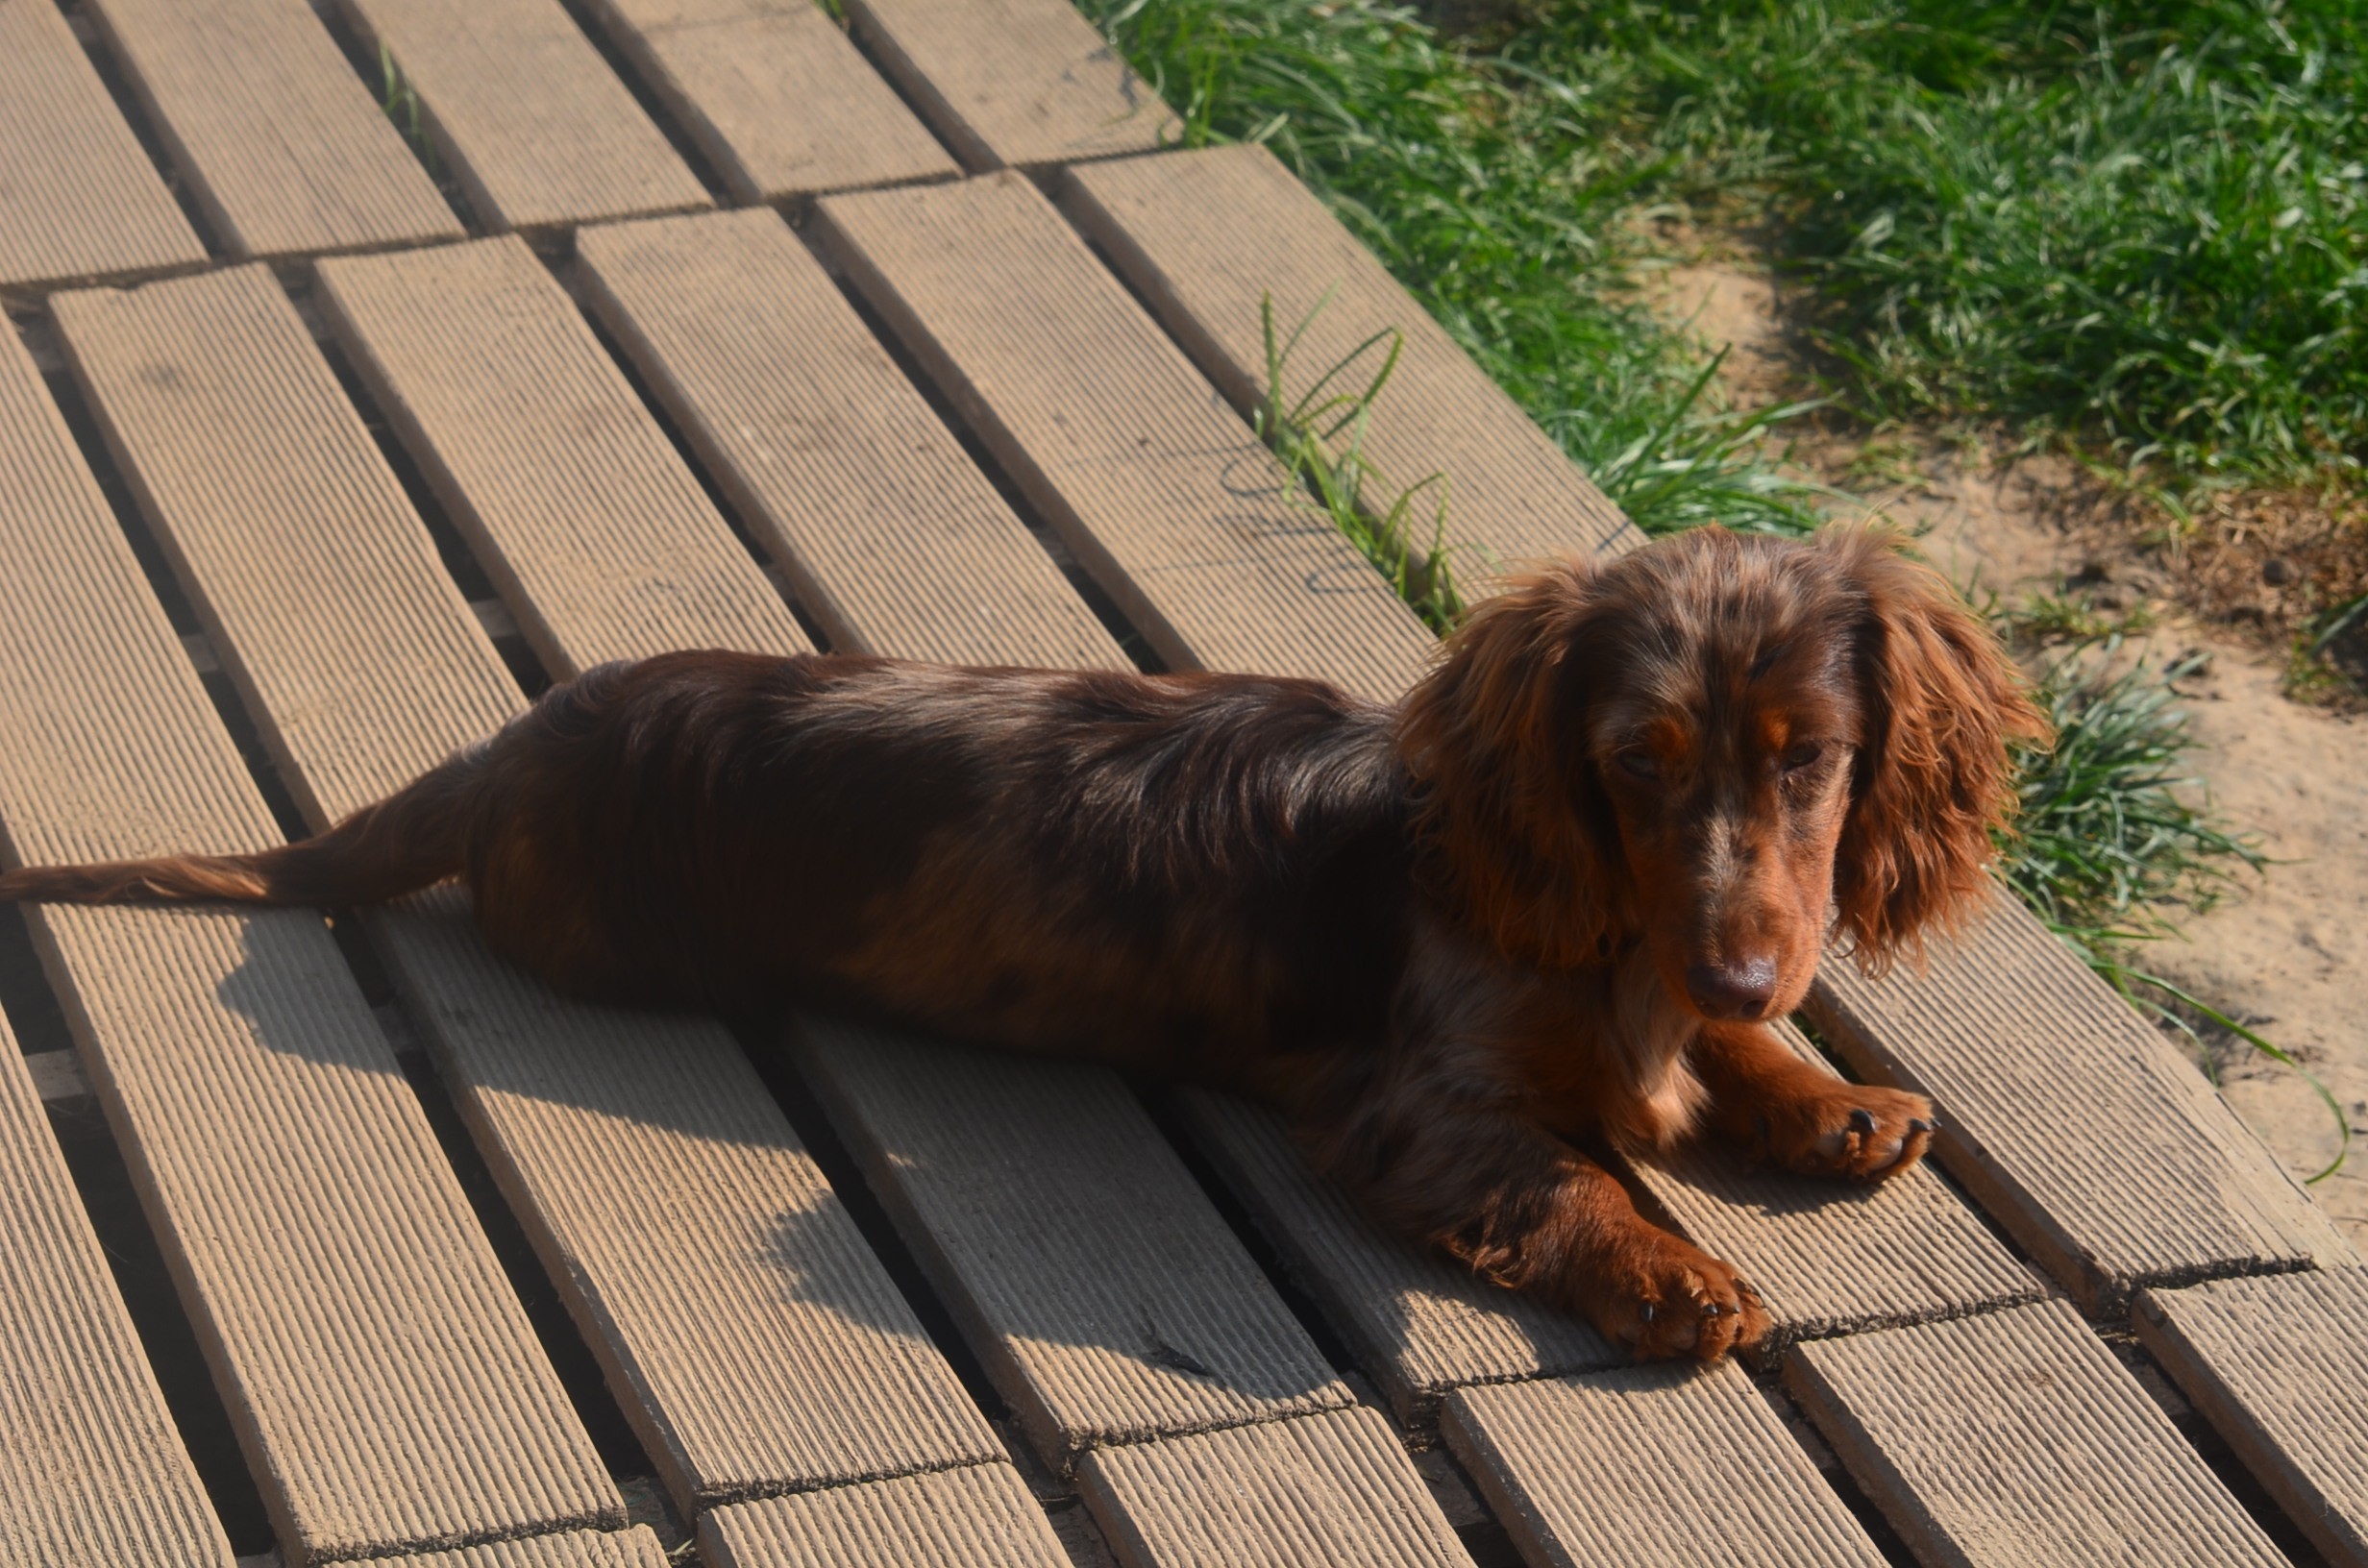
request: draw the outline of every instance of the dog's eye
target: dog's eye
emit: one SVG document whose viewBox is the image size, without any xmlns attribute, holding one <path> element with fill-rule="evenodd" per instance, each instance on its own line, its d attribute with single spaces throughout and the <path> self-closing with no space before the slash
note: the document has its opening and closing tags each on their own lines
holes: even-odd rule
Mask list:
<svg viewBox="0 0 2368 1568">
<path fill-rule="evenodd" d="M 1627 750 L 1616 754 L 1616 761 L 1622 770 L 1635 778 L 1645 781 L 1657 780 L 1660 775 L 1659 764 L 1650 752 L 1640 750 Z"/>
<path fill-rule="evenodd" d="M 1787 772 L 1797 772 L 1813 765 L 1823 756 L 1825 748 L 1822 744 L 1813 742 L 1803 742 L 1788 747 L 1782 757 L 1783 767 Z"/>
</svg>

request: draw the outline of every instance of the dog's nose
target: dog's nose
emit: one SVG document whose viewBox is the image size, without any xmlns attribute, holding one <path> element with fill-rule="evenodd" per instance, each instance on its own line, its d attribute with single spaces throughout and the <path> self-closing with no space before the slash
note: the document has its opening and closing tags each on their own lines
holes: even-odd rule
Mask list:
<svg viewBox="0 0 2368 1568">
<path fill-rule="evenodd" d="M 1687 971 L 1687 987 L 1693 1003 L 1706 1017 L 1724 1019 L 1761 1017 L 1777 992 L 1777 968 L 1772 958 L 1757 957 L 1733 964 L 1690 966 Z"/>
</svg>

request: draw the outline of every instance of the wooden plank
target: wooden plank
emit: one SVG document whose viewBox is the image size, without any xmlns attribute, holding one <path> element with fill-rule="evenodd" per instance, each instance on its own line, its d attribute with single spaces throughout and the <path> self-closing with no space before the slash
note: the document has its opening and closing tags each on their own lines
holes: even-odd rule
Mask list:
<svg viewBox="0 0 2368 1568">
<path fill-rule="evenodd" d="M 593 12 L 609 37 L 634 63 L 722 177 L 733 197 L 749 203 L 800 198 L 830 191 L 953 178 L 959 167 L 858 52 L 838 24 L 817 4 L 770 0 L 593 0 Z"/>
<path fill-rule="evenodd" d="M 1817 994 L 1838 1044 L 1860 1073 L 1934 1092 L 1945 1112 L 1939 1156 L 2028 1249 L 2092 1305 L 2109 1309 L 2138 1284 L 2299 1263 L 2329 1253 L 2338 1238 L 2196 1075 L 2019 908 L 2003 910 L 1972 947 L 1937 955 L 1929 974 L 1869 987 L 1842 963 L 1828 964 Z M 1250 407 L 1267 390 L 1260 302 L 1270 292 L 1285 332 L 1330 295 L 1297 350 L 1303 387 L 1378 330 L 1405 331 L 1405 354 L 1373 411 L 1366 452 L 1394 483 L 1450 475 L 1448 527 L 1460 581 L 1487 563 L 1554 551 L 1633 549 L 1641 539 L 1335 218 L 1263 148 L 1244 146 L 1124 160 L 1069 172 L 1070 208 L 1238 406 Z M 1661 1193 L 1702 1242 L 1736 1260 L 1758 1286 L 1791 1300 L 1778 1314 L 1804 1333 L 1994 1304 L 2017 1292 L 2001 1256 L 1929 1179 L 1890 1184 L 1852 1203 L 1816 1206 L 1800 1183 L 1749 1188 L 1706 1165 L 1692 1189 Z M 1819 1261 L 1830 1241 L 1882 1250 L 1908 1223 L 1917 1227 L 1913 1247 L 1836 1266 Z M 1947 1277 L 1916 1281 L 1914 1257 L 1939 1240 L 1964 1262 Z M 2201 1202 L 2167 1207 L 2154 1201 L 2166 1161 Z"/>
<path fill-rule="evenodd" d="M 1432 637 L 1330 523 L 1289 489 L 1278 464 L 1025 179 L 1002 173 L 957 184 L 827 198 L 818 205 L 818 227 L 854 281 L 1074 554 L 1171 666 L 1327 676 L 1348 690 L 1384 700 L 1398 697 L 1432 649 Z"/>
<path fill-rule="evenodd" d="M 1531 1563 L 1558 1568 L 1615 1562 L 1626 1568 L 1694 1568 L 1703 1563 L 1748 1563 L 1772 1568 L 1880 1568 L 1887 1560 L 1742 1372 L 1731 1363 L 1712 1370 L 1661 1364 L 1555 1381 L 1461 1390 L 1448 1399 L 1443 1423 L 1448 1441 Z"/>
<path fill-rule="evenodd" d="M 379 1556 L 484 1534 L 623 1524 L 623 1506 L 537 1342 L 369 1009 L 318 917 L 297 912 L 34 908 L 35 935 L 284 1545 L 294 1554 Z M 274 825 L 62 425 L 19 356 L 10 356 L 8 428 L 24 445 L 8 491 L 37 500 L 10 509 L 9 572 L 1 576 L 0 813 L 12 857 L 36 864 L 270 844 Z M 138 385 L 153 417 L 130 432 L 98 399 L 111 440 L 170 456 L 210 450 L 207 413 L 224 393 L 167 315 L 181 299 L 219 300 L 260 288 L 288 309 L 260 270 L 190 280 L 136 295 L 62 295 L 54 306 L 86 386 Z M 178 495 L 237 537 L 246 520 L 234 494 Z M 265 438 L 277 453 L 301 450 L 308 430 L 294 412 Z"/>
<path fill-rule="evenodd" d="M 373 924 L 456 1085 L 464 1115 L 680 1506 L 998 1457 L 1001 1451 L 728 1035 L 708 1018 L 660 1018 L 566 1004 L 484 953 L 449 892 Z M 433 554 L 428 537 L 286 301 L 259 270 L 239 270 L 119 299 L 106 354 L 73 322 L 68 335 L 185 589 L 206 617 L 309 821 L 322 824 L 374 799 L 524 708 L 523 699 Z M 626 559 L 654 560 L 681 517 L 640 504 L 668 482 L 645 478 L 582 501 Z M 536 449 L 552 429 L 514 419 L 503 427 L 521 470 L 563 474 L 597 443 L 636 451 L 614 418 L 591 417 L 573 430 L 574 452 Z M 428 253 L 354 265 L 347 282 L 397 278 L 411 264 L 441 277 L 441 256 Z M 391 373 L 405 378 L 432 332 L 378 343 Z M 164 442 L 162 422 L 194 386 L 210 395 L 180 417 L 186 442 Z M 438 425 L 453 412 L 404 379 L 413 415 Z M 446 301 L 462 318 L 506 304 L 499 293 Z M 530 386 L 547 366 L 531 358 L 495 365 Z"/>
<path fill-rule="evenodd" d="M 2135 1287 L 2346 1261 L 2352 1254 L 2339 1233 L 2187 1061 L 2019 905 L 2002 897 L 1960 944 L 1936 951 L 1927 973 L 1868 981 L 1843 960 L 1824 965 L 1809 1008 L 1826 1038 L 1862 1077 L 1932 1094 L 1944 1121 L 1934 1153 L 2022 1246 L 2094 1312 L 2121 1311 Z"/>
<path fill-rule="evenodd" d="M 1469 598 L 1507 564 L 1572 551 L 1626 550 L 1641 542 L 1639 531 L 1354 235 L 1264 146 L 1248 144 L 1127 159 L 1067 171 L 1064 204 L 1232 404 L 1246 414 L 1269 397 L 1263 309 L 1270 300 L 1278 346 L 1304 324 L 1305 331 L 1284 364 L 1283 404 L 1291 406 L 1335 365 L 1352 363 L 1330 390 L 1356 390 L 1379 372 L 1388 344 L 1352 357 L 1374 333 L 1400 333 L 1401 355 L 1370 411 L 1362 445 L 1382 502 L 1434 475 L 1445 476 L 1446 541 L 1452 576 Z M 1425 490 L 1418 510 L 1426 531 L 1439 491 Z"/>
<path fill-rule="evenodd" d="M 2042 1568 L 2273 1565 L 2286 1561 L 2137 1384 L 2066 1303 L 2056 1301 L 1973 1318 L 1817 1341 L 1793 1348 L 1785 1363 L 1786 1382 L 1855 1478 L 1922 1561 L 1931 1564 Z"/>
<path fill-rule="evenodd" d="M 1919 1168 L 1873 1186 L 1806 1179 L 1748 1164 L 1730 1150 L 1692 1148 L 1630 1164 L 1637 1182 L 1689 1237 L 1733 1262 L 1758 1290 L 1775 1324 L 1768 1354 L 1794 1339 L 1936 1319 L 2041 1299 L 2048 1289 L 1930 1169 Z M 1801 1059 L 1829 1073 L 1832 1069 L 1793 1026 L 1784 1021 L 1776 1029 Z"/>
<path fill-rule="evenodd" d="M 792 1029 L 799 1058 L 917 1255 L 1047 1461 L 1064 1470 L 1087 1449 L 1345 1406 L 1353 1399 L 1115 1073 L 1073 1064 L 1020 1060 L 812 1018 Z"/>
<path fill-rule="evenodd" d="M 176 0 L 92 0 L 90 10 L 217 237 L 236 257 L 260 258 L 458 238 L 463 231 L 434 184 L 305 0 L 212 0 L 201 7 Z"/>
<path fill-rule="evenodd" d="M 891 1563 L 927 1563 L 933 1568 L 1069 1568 L 1070 1559 L 1018 1473 L 1009 1464 L 987 1464 L 735 1505 L 714 1510 L 701 1519 L 700 1549 L 706 1568 L 869 1568 Z"/>
<path fill-rule="evenodd" d="M 0 287 L 94 280 L 203 265 L 208 254 L 154 168 L 56 6 L 19 2 L 0 8 Z"/>
<path fill-rule="evenodd" d="M 383 1568 L 665 1568 L 669 1560 L 653 1531 L 645 1526 L 615 1532 L 583 1531 L 505 1540 L 453 1550 L 381 1560 Z"/>
<path fill-rule="evenodd" d="M 2132 1318 L 2139 1337 L 2221 1435 L 2331 1564 L 2368 1566 L 2368 1270 L 2346 1269 L 2224 1281 L 2180 1289 L 2149 1289 L 2138 1296 Z"/>
<path fill-rule="evenodd" d="M 872 51 L 969 168 L 1029 167 L 1150 150 L 1178 138 L 1182 128 L 1152 89 L 1068 0 L 846 0 L 846 12 Z"/>
<path fill-rule="evenodd" d="M 707 194 L 556 0 L 340 0 L 341 12 L 373 49 L 386 51 L 418 96 L 438 145 L 480 222 L 492 230 L 530 229 L 708 207 Z"/>
<path fill-rule="evenodd" d="M 1126 1568 L 1175 1568 L 1222 1563 L 1228 1568 L 1468 1568 L 1471 1560 L 1381 1415 L 1368 1409 L 1354 1409 L 1149 1444 L 1100 1450 L 1087 1457 L 1080 1471 L 1085 1500 Z"/>
<path fill-rule="evenodd" d="M 809 645 L 754 560 L 734 546 L 710 500 L 564 293 L 520 237 L 511 236 L 421 253 L 333 260 L 319 267 L 322 300 L 351 359 L 508 603 L 526 638 L 551 669 L 582 669 L 605 656 L 589 649 L 712 647 L 794 650 Z"/>
<path fill-rule="evenodd" d="M 164 1562 L 230 1568 L 231 1550 L 180 1437 L 58 1146 L 15 1038 L 0 1017 L 0 1559 L 18 1564 Z M 0 456 L 0 473 L 15 477 L 16 465 Z"/>
<path fill-rule="evenodd" d="M 1216 1094 L 1187 1090 L 1173 1098 L 1183 1123 L 1296 1276 L 1348 1340 L 1360 1366 L 1375 1379 L 1401 1420 L 1419 1431 L 1433 1425 L 1443 1395 L 1453 1388 L 1622 1365 L 1631 1356 L 1581 1319 L 1554 1311 L 1533 1298 L 1491 1286 L 1443 1255 L 1385 1233 L 1352 1204 L 1344 1192 L 1314 1175 L 1287 1135 L 1281 1116 L 1269 1110 Z"/>
<path fill-rule="evenodd" d="M 1123 669 L 1124 655 L 778 215 L 747 211 L 654 220 L 586 232 L 577 237 L 589 300 L 834 649 L 943 660 Z"/>
</svg>

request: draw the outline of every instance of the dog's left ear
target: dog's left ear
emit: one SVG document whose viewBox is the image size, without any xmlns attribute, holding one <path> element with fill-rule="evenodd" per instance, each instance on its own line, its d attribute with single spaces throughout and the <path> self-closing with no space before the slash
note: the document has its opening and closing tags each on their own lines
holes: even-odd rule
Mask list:
<svg viewBox="0 0 2368 1568">
<path fill-rule="evenodd" d="M 2052 732 L 1995 635 L 1936 572 L 1908 556 L 1904 541 L 1887 530 L 1830 528 L 1817 540 L 1862 597 L 1856 634 L 1857 677 L 1866 715 L 1853 783 L 1853 803 L 1837 854 L 1835 894 L 1839 919 L 1862 968 L 1879 973 L 1898 952 L 1917 953 L 1925 928 L 1955 929 L 1989 896 L 1995 832 L 2009 823 L 2016 803 L 2011 745 L 2043 746 Z"/>
</svg>

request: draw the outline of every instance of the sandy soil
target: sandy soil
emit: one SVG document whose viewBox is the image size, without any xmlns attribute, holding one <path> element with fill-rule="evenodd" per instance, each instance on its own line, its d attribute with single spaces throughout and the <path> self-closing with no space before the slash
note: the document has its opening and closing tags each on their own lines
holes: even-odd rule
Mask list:
<svg viewBox="0 0 2368 1568">
<path fill-rule="evenodd" d="M 2194 762 L 2211 798 L 2228 820 L 2254 832 L 2276 864 L 2212 911 L 2181 919 L 2185 939 L 2148 946 L 2146 966 L 2247 1023 L 2299 1057 L 2335 1096 L 2356 1135 L 2345 1169 L 2309 1188 L 2362 1250 L 2368 1252 L 2368 1034 L 2359 1017 L 2368 993 L 2368 722 L 2286 699 L 2276 662 L 2253 643 L 2182 614 L 2162 599 L 2163 577 L 2134 551 L 2101 543 L 2083 514 L 2097 502 L 2068 463 L 2043 458 L 1993 464 L 1980 451 L 1912 431 L 1875 436 L 1810 435 L 1794 455 L 1813 476 L 1849 489 L 1868 505 L 1925 534 L 1927 551 L 1959 582 L 2012 600 L 2033 590 L 2062 594 L 2070 583 L 2105 610 L 2151 609 L 2157 625 L 2134 643 L 2140 655 L 2164 660 L 2195 648 L 2211 653 L 2208 669 L 2181 686 L 2200 747 Z M 1764 270 L 1733 262 L 1674 268 L 1655 288 L 1662 308 L 1714 347 L 1731 346 L 1726 372 L 1730 392 L 1748 407 L 1798 393 L 1797 360 L 1782 328 L 1781 305 Z M 2215 1052 L 2223 1094 L 2293 1173 L 2307 1176 L 2332 1159 L 2341 1136 L 2328 1108 L 2299 1075 L 2234 1041 Z"/>
</svg>

